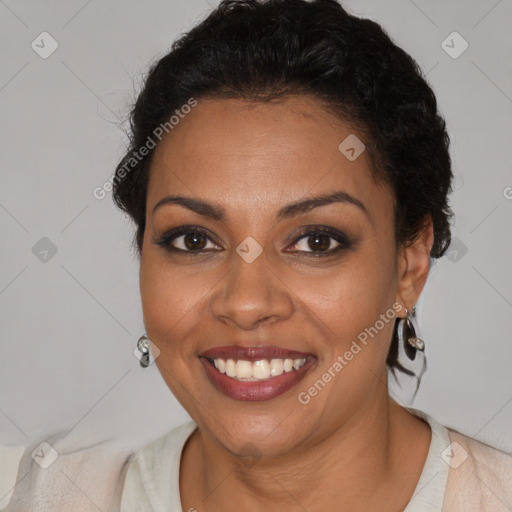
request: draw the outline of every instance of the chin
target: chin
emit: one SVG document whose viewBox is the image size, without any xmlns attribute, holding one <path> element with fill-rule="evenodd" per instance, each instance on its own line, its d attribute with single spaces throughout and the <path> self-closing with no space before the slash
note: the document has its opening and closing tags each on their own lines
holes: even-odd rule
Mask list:
<svg viewBox="0 0 512 512">
<path fill-rule="evenodd" d="M 272 411 L 256 413 L 247 408 L 245 414 L 239 410 L 235 415 L 228 414 L 214 420 L 210 417 L 204 418 L 206 422 L 204 425 L 214 438 L 230 452 L 236 455 L 250 455 L 251 450 L 255 450 L 260 456 L 273 458 L 285 455 L 301 443 L 308 434 L 294 427 L 299 424 L 302 429 L 308 429 L 307 419 L 294 417 L 284 406 L 280 406 Z"/>
</svg>

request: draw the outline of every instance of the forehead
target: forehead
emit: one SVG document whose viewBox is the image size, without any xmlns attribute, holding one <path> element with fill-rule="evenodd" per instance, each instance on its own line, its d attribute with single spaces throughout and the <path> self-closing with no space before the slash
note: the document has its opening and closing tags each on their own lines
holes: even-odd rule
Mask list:
<svg viewBox="0 0 512 512">
<path fill-rule="evenodd" d="M 229 208 L 243 212 L 257 211 L 263 208 L 278 208 L 285 203 L 313 195 L 342 190 L 354 196 L 373 210 L 389 210 L 392 200 L 391 190 L 373 179 L 370 159 L 365 150 L 353 161 L 338 148 L 343 141 L 356 142 L 362 139 L 349 124 L 327 112 L 319 101 L 305 96 L 297 96 L 270 103 L 256 103 L 233 99 L 203 99 L 164 137 L 155 150 L 150 171 L 147 207 L 149 216 L 153 206 L 166 194 L 178 194 L 226 202 Z"/>
</svg>

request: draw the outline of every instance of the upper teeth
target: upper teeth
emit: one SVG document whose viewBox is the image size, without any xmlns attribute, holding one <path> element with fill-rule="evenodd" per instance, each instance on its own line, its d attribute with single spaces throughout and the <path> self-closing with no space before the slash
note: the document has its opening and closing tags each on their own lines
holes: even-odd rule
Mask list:
<svg viewBox="0 0 512 512">
<path fill-rule="evenodd" d="M 284 372 L 290 372 L 298 369 L 305 364 L 307 358 L 291 359 L 284 359 L 258 360 L 253 362 L 245 360 L 222 359 L 218 358 L 214 360 L 215 367 L 221 372 L 232 378 L 240 380 L 249 381 L 263 380 L 280 375 Z"/>
</svg>

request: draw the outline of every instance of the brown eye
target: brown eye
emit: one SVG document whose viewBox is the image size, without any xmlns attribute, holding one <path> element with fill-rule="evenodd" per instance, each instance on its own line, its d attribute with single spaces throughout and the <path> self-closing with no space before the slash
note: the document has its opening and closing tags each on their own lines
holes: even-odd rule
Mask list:
<svg viewBox="0 0 512 512">
<path fill-rule="evenodd" d="M 207 237 L 201 233 L 197 233 L 191 232 L 183 236 L 183 244 L 187 249 L 192 251 L 195 250 L 200 250 L 205 248 L 207 241 Z"/>
<path fill-rule="evenodd" d="M 211 237 L 202 229 L 188 226 L 183 226 L 171 230 L 167 232 L 155 243 L 163 247 L 169 252 L 184 253 L 191 253 L 189 254 L 209 252 L 215 250 L 223 250 L 213 243 Z"/>
<path fill-rule="evenodd" d="M 314 227 L 303 233 L 296 239 L 291 248 L 293 252 L 303 253 L 310 256 L 326 256 L 331 255 L 345 249 L 352 249 L 352 244 L 348 237 L 343 233 L 332 228 L 322 227 Z"/>
<path fill-rule="evenodd" d="M 328 250 L 330 248 L 332 239 L 329 236 L 321 234 L 323 235 L 312 235 L 307 238 L 308 242 L 308 246 L 314 251 L 319 251 L 323 252 Z"/>
</svg>

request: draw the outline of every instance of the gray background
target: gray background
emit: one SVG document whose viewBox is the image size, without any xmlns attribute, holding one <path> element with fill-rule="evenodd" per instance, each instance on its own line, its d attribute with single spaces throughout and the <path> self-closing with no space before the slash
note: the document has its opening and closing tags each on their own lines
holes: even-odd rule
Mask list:
<svg viewBox="0 0 512 512">
<path fill-rule="evenodd" d="M 170 42 L 212 8 L 205 0 L 144 1 L 0 1 L 0 113 L 1 117 L 0 188 L 0 311 L 2 334 L 0 365 L 0 443 L 26 445 L 52 432 L 74 428 L 100 437 L 111 435 L 130 439 L 135 445 L 147 442 L 188 418 L 166 387 L 155 366 L 142 370 L 132 352 L 137 339 L 144 332 L 138 288 L 138 263 L 131 248 L 132 226 L 113 206 L 110 195 L 97 201 L 91 192 L 110 177 L 125 147 L 123 123 L 148 64 L 168 50 Z M 428 369 L 413 406 L 432 414 L 438 421 L 499 447 L 512 450 L 512 340 L 512 175 L 510 164 L 512 160 L 511 1 L 348 0 L 343 3 L 350 11 L 379 21 L 398 43 L 417 59 L 435 90 L 449 127 L 456 180 L 452 203 L 456 214 L 454 247 L 434 267 L 418 307 L 421 333 L 427 344 Z M 60 47 L 45 60 L 30 47 L 44 30 L 50 33 Z M 440 45 L 455 30 L 469 43 L 469 48 L 455 60 Z M 56 254 L 40 252 L 50 245 L 46 237 L 57 249 Z M 461 42 L 448 43 L 459 50 Z"/>
</svg>

